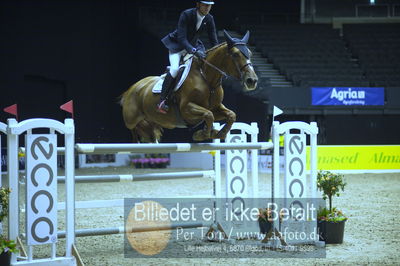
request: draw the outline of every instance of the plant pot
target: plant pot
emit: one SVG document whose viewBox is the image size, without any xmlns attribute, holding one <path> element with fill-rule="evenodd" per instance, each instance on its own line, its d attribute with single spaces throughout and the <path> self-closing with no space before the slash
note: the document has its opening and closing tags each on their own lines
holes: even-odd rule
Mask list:
<svg viewBox="0 0 400 266">
<path fill-rule="evenodd" d="M 10 266 L 11 256 L 11 252 L 4 252 L 0 254 L 0 265 L 5 266 Z"/>
<path fill-rule="evenodd" d="M 261 219 L 258 220 L 260 231 L 261 234 L 266 234 L 270 231 L 272 227 L 272 223 L 268 221 Z"/>
<path fill-rule="evenodd" d="M 344 230 L 345 224 L 345 220 L 343 221 L 338 222 L 324 221 L 318 221 L 318 226 L 319 240 L 321 241 L 325 241 L 326 244 L 339 244 L 343 243 Z"/>
</svg>

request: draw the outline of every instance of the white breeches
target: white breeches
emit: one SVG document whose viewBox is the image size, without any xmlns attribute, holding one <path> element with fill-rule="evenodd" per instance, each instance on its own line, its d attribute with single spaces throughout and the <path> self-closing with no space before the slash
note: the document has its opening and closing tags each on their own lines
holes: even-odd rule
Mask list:
<svg viewBox="0 0 400 266">
<path fill-rule="evenodd" d="M 172 53 L 170 50 L 169 53 L 170 69 L 169 71 L 172 77 L 174 78 L 176 77 L 178 73 L 179 65 L 181 57 L 186 51 L 184 50 L 176 53 Z"/>
</svg>

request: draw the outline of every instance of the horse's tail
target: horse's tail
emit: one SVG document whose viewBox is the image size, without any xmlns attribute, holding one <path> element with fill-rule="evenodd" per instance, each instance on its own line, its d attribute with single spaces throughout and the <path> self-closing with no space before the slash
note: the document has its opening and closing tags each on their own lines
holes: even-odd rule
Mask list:
<svg viewBox="0 0 400 266">
<path fill-rule="evenodd" d="M 123 106 L 124 101 L 126 97 L 126 93 L 127 94 L 129 90 L 126 90 L 126 91 L 121 94 L 121 95 L 117 97 L 117 103 L 121 106 Z"/>
<path fill-rule="evenodd" d="M 119 96 L 118 99 L 118 101 L 119 105 L 123 106 L 124 103 L 129 96 L 130 95 L 137 89 L 134 88 L 136 88 L 139 82 L 137 82 L 133 85 Z"/>
</svg>

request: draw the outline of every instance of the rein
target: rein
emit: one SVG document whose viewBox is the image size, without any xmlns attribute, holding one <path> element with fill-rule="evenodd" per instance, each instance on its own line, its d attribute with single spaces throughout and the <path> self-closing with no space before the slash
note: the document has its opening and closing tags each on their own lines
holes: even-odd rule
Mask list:
<svg viewBox="0 0 400 266">
<path fill-rule="evenodd" d="M 235 64 L 237 70 L 240 76 L 240 79 L 228 74 L 213 64 L 202 58 L 199 58 L 201 62 L 205 63 L 206 64 L 219 73 L 226 79 L 226 78 L 230 77 L 234 79 L 239 81 L 241 80 L 243 75 L 242 70 L 248 66 L 252 66 L 251 62 L 248 63 L 241 67 L 240 68 L 235 60 L 233 60 Z M 218 85 L 214 87 L 207 79 L 201 66 L 200 69 L 200 73 L 202 77 L 206 82 L 208 85 L 210 89 L 210 96 L 214 94 L 215 92 L 216 87 L 220 86 L 222 82 L 222 77 L 220 80 Z M 209 104 L 211 107 L 211 98 L 213 97 L 210 97 L 209 100 Z M 231 56 L 230 52 L 229 55 Z"/>
<path fill-rule="evenodd" d="M 240 67 L 239 66 L 235 60 L 233 60 L 235 64 L 237 70 L 240 76 L 240 78 L 237 78 L 231 75 L 229 75 L 225 72 L 213 64 L 202 58 L 198 58 L 204 63 L 205 63 L 212 68 L 224 76 L 224 78 L 230 77 L 238 81 L 241 81 L 243 74 L 243 69 L 245 69 L 247 67 L 251 67 L 252 65 L 252 63 L 250 62 Z M 200 66 L 200 71 L 202 75 L 203 78 L 209 83 L 205 78 L 204 74 L 201 67 Z M 228 54 L 231 55 L 231 53 Z"/>
<path fill-rule="evenodd" d="M 235 60 L 234 62 L 237 70 L 240 75 L 240 79 L 237 80 L 242 80 L 243 74 L 242 70 L 247 67 L 249 66 L 250 68 L 252 65 L 252 63 L 250 62 L 246 64 L 241 67 L 240 68 Z"/>
<path fill-rule="evenodd" d="M 215 70 L 221 74 L 226 78 L 229 77 L 234 77 L 229 75 L 228 74 L 219 68 L 214 65 L 210 63 L 204 59 L 201 58 L 202 62 L 206 63 L 207 65 L 211 67 Z"/>
<path fill-rule="evenodd" d="M 231 77 L 232 78 L 238 81 L 241 81 L 243 76 L 243 72 L 242 71 L 247 67 L 251 67 L 252 63 L 250 62 L 240 67 L 237 62 L 233 59 L 236 68 L 240 76 L 240 78 L 235 78 L 237 77 L 228 74 L 213 64 L 202 58 L 198 58 L 200 61 L 206 64 L 223 76 L 225 78 Z M 206 82 L 208 85 L 210 89 L 210 96 L 213 95 L 215 93 L 215 89 L 219 86 L 220 86 L 222 82 L 222 77 L 220 80 L 218 85 L 216 86 L 212 86 L 212 85 L 207 79 L 204 73 L 202 66 L 200 66 L 200 73 L 202 77 Z M 211 100 L 212 96 L 209 99 L 209 105 L 211 105 Z M 232 55 L 229 51 L 228 53 L 232 58 Z"/>
</svg>

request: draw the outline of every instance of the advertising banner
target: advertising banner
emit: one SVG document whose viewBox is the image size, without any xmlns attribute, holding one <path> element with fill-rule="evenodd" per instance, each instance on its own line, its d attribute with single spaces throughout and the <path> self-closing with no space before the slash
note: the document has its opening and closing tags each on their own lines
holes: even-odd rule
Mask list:
<svg viewBox="0 0 400 266">
<path fill-rule="evenodd" d="M 323 170 L 391 170 L 400 169 L 400 146 L 396 145 L 382 145 L 360 146 L 326 146 L 320 145 L 318 148 L 318 161 L 317 168 Z M 309 147 L 307 147 L 307 154 L 309 154 Z M 309 156 L 307 156 L 307 160 L 309 160 Z"/>
<path fill-rule="evenodd" d="M 312 105 L 384 105 L 384 88 L 380 87 L 317 87 L 313 87 L 311 92 L 312 98 Z"/>
</svg>

